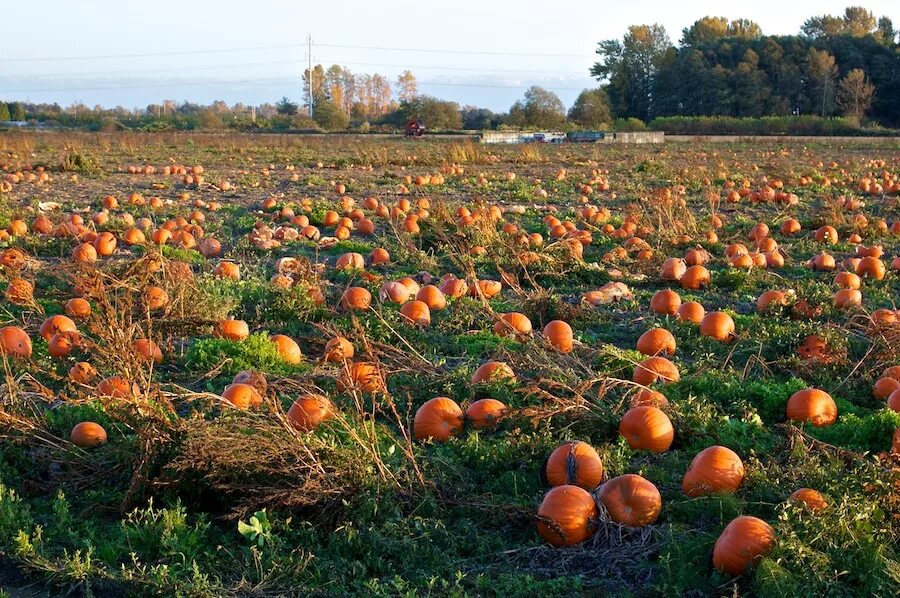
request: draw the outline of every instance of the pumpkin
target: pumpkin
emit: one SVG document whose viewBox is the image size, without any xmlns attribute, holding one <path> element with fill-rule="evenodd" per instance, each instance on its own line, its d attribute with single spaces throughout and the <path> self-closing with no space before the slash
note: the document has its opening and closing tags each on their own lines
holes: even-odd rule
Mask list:
<svg viewBox="0 0 900 598">
<path fill-rule="evenodd" d="M 882 280 L 886 274 L 886 268 L 882 260 L 877 257 L 868 256 L 861 259 L 856 268 L 856 272 L 860 277 L 878 280 Z"/>
<path fill-rule="evenodd" d="M 821 390 L 813 388 L 808 388 L 794 393 L 788 400 L 786 407 L 787 418 L 794 421 L 803 421 L 808 422 L 817 427 L 827 426 L 835 423 L 837 416 L 837 406 L 829 394 Z"/>
<path fill-rule="evenodd" d="M 725 528 L 715 543 L 713 550 L 713 565 L 718 571 L 734 576 L 741 575 L 771 550 L 776 541 L 774 530 L 764 521 L 752 516 L 739 516 L 730 522 Z"/>
<path fill-rule="evenodd" d="M 663 280 L 668 280 L 679 281 L 686 271 L 687 267 L 685 260 L 677 258 L 667 258 L 664 262 L 662 267 L 661 276 Z"/>
<path fill-rule="evenodd" d="M 418 300 L 410 301 L 403 304 L 400 309 L 400 313 L 405 319 L 414 324 L 420 326 L 428 326 L 431 321 L 430 309 L 426 303 Z"/>
<path fill-rule="evenodd" d="M 723 312 L 717 311 L 706 314 L 700 323 L 700 331 L 703 336 L 709 337 L 722 342 L 729 342 L 735 338 L 735 325 L 731 316 Z"/>
<path fill-rule="evenodd" d="M 861 306 L 862 302 L 862 295 L 860 291 L 856 289 L 841 289 L 834 294 L 834 306 L 838 309 L 842 310 L 851 308 Z"/>
<path fill-rule="evenodd" d="M 120 376 L 114 376 L 101 380 L 96 389 L 98 395 L 102 397 L 109 397 L 119 399 L 130 399 L 138 396 L 140 392 L 137 385 L 130 382 L 125 378 Z"/>
<path fill-rule="evenodd" d="M 55 335 L 61 332 L 77 332 L 77 325 L 69 318 L 63 315 L 54 315 L 44 320 L 40 328 L 39 333 L 44 340 L 48 341 Z"/>
<path fill-rule="evenodd" d="M 476 370 L 471 379 L 471 384 L 476 384 L 504 380 L 508 380 L 515 381 L 515 375 L 512 369 L 508 364 L 498 361 L 490 361 L 483 364 Z"/>
<path fill-rule="evenodd" d="M 98 374 L 95 368 L 90 364 L 86 362 L 78 362 L 69 369 L 68 374 L 69 379 L 76 383 L 86 385 L 92 382 L 96 378 Z"/>
<path fill-rule="evenodd" d="M 396 281 L 384 283 L 379 292 L 379 299 L 383 302 L 388 302 L 388 301 L 401 305 L 408 301 L 410 296 L 410 291 L 402 282 Z"/>
<path fill-rule="evenodd" d="M 883 371 L 882 376 L 884 377 L 890 377 L 896 380 L 900 381 L 900 365 L 893 365 L 895 366 L 890 366 Z"/>
<path fill-rule="evenodd" d="M 833 280 L 834 284 L 842 288 L 855 289 L 859 289 L 861 286 L 861 279 L 857 274 L 846 271 L 841 271 L 836 274 Z"/>
<path fill-rule="evenodd" d="M 636 450 L 648 450 L 658 453 L 666 452 L 671 445 L 674 438 L 674 429 L 668 416 L 659 408 L 647 405 L 641 405 L 628 410 L 621 420 L 619 426 L 619 434 L 624 437 L 630 446 Z"/>
<path fill-rule="evenodd" d="M 641 388 L 636 391 L 630 400 L 629 406 L 634 407 L 644 405 L 648 405 L 661 408 L 666 407 L 669 403 L 667 398 L 661 393 L 652 389 Z"/>
<path fill-rule="evenodd" d="M 143 293 L 143 299 L 146 306 L 149 310 L 158 310 L 167 306 L 169 302 L 169 297 L 167 293 L 163 288 L 156 286 L 148 286 Z"/>
<path fill-rule="evenodd" d="M 710 274 L 707 268 L 702 265 L 689 266 L 680 280 L 681 286 L 685 289 L 696 290 L 708 285 L 710 281 Z"/>
<path fill-rule="evenodd" d="M 502 283 L 498 281 L 486 279 L 479 279 L 472 287 L 470 292 L 472 296 L 477 297 L 479 293 L 487 299 L 491 299 L 497 295 L 502 291 Z"/>
<path fill-rule="evenodd" d="M 600 486 L 597 495 L 599 500 L 606 509 L 611 519 L 617 523 L 631 527 L 641 527 L 653 524 L 657 519 L 661 511 L 662 501 L 661 496 L 656 486 L 648 480 L 636 474 L 625 474 L 611 479 Z"/>
<path fill-rule="evenodd" d="M 712 494 L 731 493 L 737 490 L 744 478 L 744 468 L 740 457 L 733 451 L 726 447 L 715 445 L 703 450 L 694 457 L 683 479 L 682 486 L 684 493 L 691 497 L 702 496 Z"/>
<path fill-rule="evenodd" d="M 23 328 L 13 326 L 5 326 L 0 329 L 0 355 L 21 358 L 30 358 L 32 354 L 32 343 L 30 338 Z"/>
<path fill-rule="evenodd" d="M 640 385 L 648 386 L 660 380 L 664 383 L 672 382 L 676 382 L 680 379 L 680 375 L 677 366 L 665 357 L 655 356 L 647 359 L 639 363 L 635 368 L 633 372 L 632 380 Z"/>
<path fill-rule="evenodd" d="M 883 377 L 877 380 L 873 388 L 873 397 L 880 400 L 885 400 L 895 391 L 900 388 L 900 381 L 890 377 Z"/>
<path fill-rule="evenodd" d="M 156 363 L 161 363 L 163 359 L 163 355 L 161 350 L 156 343 L 148 339 L 136 339 L 131 346 L 132 350 L 137 356 L 146 361 L 152 361 Z"/>
<path fill-rule="evenodd" d="M 661 354 L 672 355 L 676 352 L 676 341 L 672 333 L 663 328 L 654 328 L 643 333 L 637 342 L 636 349 L 645 355 L 652 356 Z"/>
<path fill-rule="evenodd" d="M 492 398 L 484 398 L 474 402 L 465 410 L 465 418 L 474 429 L 478 430 L 495 428 L 506 416 L 509 411 L 508 407 L 502 402 Z"/>
<path fill-rule="evenodd" d="M 322 422 L 332 418 L 334 415 L 334 407 L 331 401 L 327 398 L 321 395 L 315 394 L 307 394 L 300 397 L 293 402 L 288 411 L 287 416 L 288 421 L 298 430 L 306 432 L 314 429 Z"/>
<path fill-rule="evenodd" d="M 815 512 L 821 511 L 828 508 L 828 503 L 824 496 L 819 492 L 813 489 L 807 488 L 800 488 L 792 493 L 790 497 L 790 502 L 799 503 L 810 511 Z"/>
<path fill-rule="evenodd" d="M 825 225 L 816 230 L 815 235 L 815 240 L 819 243 L 832 244 L 837 243 L 839 237 L 835 228 L 831 226 Z"/>
<path fill-rule="evenodd" d="M 222 396 L 236 408 L 243 410 L 258 406 L 262 403 L 263 397 L 255 387 L 249 384 L 239 382 L 228 385 L 225 389 Z"/>
<path fill-rule="evenodd" d="M 757 311 L 760 315 L 769 311 L 783 307 L 788 304 L 788 298 L 786 292 L 779 290 L 770 290 L 762 293 L 758 298 L 756 303 Z"/>
<path fill-rule="evenodd" d="M 73 318 L 88 318 L 91 314 L 91 306 L 89 302 L 82 298 L 77 297 L 68 300 L 65 306 L 66 313 Z"/>
<path fill-rule="evenodd" d="M 298 343 L 288 336 L 282 334 L 278 334 L 271 337 L 271 339 L 276 345 L 282 359 L 287 363 L 291 365 L 297 365 L 303 361 L 303 355 Z"/>
<path fill-rule="evenodd" d="M 346 309 L 359 311 L 366 310 L 370 307 L 372 297 L 370 292 L 365 287 L 355 287 L 351 286 L 346 289 L 342 295 L 341 300 L 341 306 Z"/>
<path fill-rule="evenodd" d="M 509 312 L 501 315 L 494 325 L 494 332 L 501 336 L 506 336 L 516 334 L 529 335 L 532 331 L 532 323 L 525 315 L 518 312 Z"/>
<path fill-rule="evenodd" d="M 113 254 L 115 250 L 117 242 L 116 243 L 116 238 L 111 232 L 101 232 L 93 242 L 96 253 L 100 256 L 109 256 Z"/>
<path fill-rule="evenodd" d="M 337 362 L 352 359 L 354 355 L 354 347 L 345 337 L 335 337 L 326 342 L 324 358 L 326 362 Z"/>
<path fill-rule="evenodd" d="M 457 299 L 466 295 L 469 290 L 468 285 L 465 280 L 458 278 L 454 276 L 450 276 L 443 281 L 439 288 L 440 291 L 447 297 L 453 299 Z"/>
<path fill-rule="evenodd" d="M 683 322 L 688 322 L 696 324 L 700 323 L 705 315 L 705 308 L 698 302 L 691 301 L 681 304 L 676 313 L 679 320 Z"/>
<path fill-rule="evenodd" d="M 92 448 L 104 444 L 107 440 L 107 433 L 102 426 L 94 422 L 87 421 L 81 422 L 74 426 L 70 434 L 70 441 L 77 446 L 81 448 Z"/>
<path fill-rule="evenodd" d="M 34 289 L 32 283 L 22 278 L 17 278 L 10 281 L 5 293 L 6 300 L 14 304 L 23 306 L 29 304 L 34 300 L 33 293 Z"/>
<path fill-rule="evenodd" d="M 570 353 L 573 347 L 573 331 L 569 324 L 561 320 L 555 320 L 548 323 L 543 330 L 543 336 L 553 347 L 563 353 Z"/>
<path fill-rule="evenodd" d="M 538 532 L 542 539 L 555 547 L 575 545 L 587 540 L 596 531 L 598 511 L 594 498 L 585 489 L 572 485 L 563 485 L 552 488 L 543 498 L 537 514 L 538 521 L 537 526 Z"/>
<path fill-rule="evenodd" d="M 445 308 L 447 303 L 444 293 L 437 287 L 429 284 L 421 288 L 416 295 L 416 300 L 421 301 L 427 305 L 430 310 L 440 310 Z"/>
<path fill-rule="evenodd" d="M 668 288 L 655 292 L 651 299 L 650 306 L 653 312 L 664 315 L 675 315 L 681 304 L 681 299 L 678 293 Z"/>
<path fill-rule="evenodd" d="M 374 393 L 384 390 L 385 386 L 383 379 L 375 364 L 360 361 L 347 363 L 339 376 L 337 385 L 339 391 L 344 392 L 356 389 L 362 392 Z"/>
<path fill-rule="evenodd" d="M 234 341 L 241 341 L 245 339 L 249 336 L 249 328 L 246 322 L 242 320 L 227 319 L 219 322 L 217 329 L 217 335 L 222 338 Z"/>
<path fill-rule="evenodd" d="M 573 485 L 592 491 L 601 483 L 604 471 L 602 461 L 594 448 L 588 444 L 580 441 L 573 441 L 560 444 L 550 455 L 543 471 L 547 483 L 552 486 Z"/>
<path fill-rule="evenodd" d="M 240 280 L 240 267 L 237 263 L 223 261 L 218 264 L 214 272 L 214 276 L 217 278 L 225 278 L 237 281 Z"/>
<path fill-rule="evenodd" d="M 887 400 L 887 407 L 894 411 L 900 412 L 900 389 L 893 391 L 889 396 Z"/>
<path fill-rule="evenodd" d="M 353 252 L 341 254 L 335 265 L 336 269 L 341 270 L 349 270 L 354 269 L 359 270 L 363 270 L 365 266 L 365 260 L 361 254 Z"/>
<path fill-rule="evenodd" d="M 780 230 L 781 234 L 786 235 L 792 235 L 798 232 L 802 229 L 800 222 L 795 219 L 791 218 L 782 223 Z"/>
<path fill-rule="evenodd" d="M 464 420 L 464 415 L 458 404 L 450 398 L 444 397 L 437 397 L 427 401 L 418 408 L 415 415 L 413 429 L 414 435 L 417 440 L 433 439 L 439 442 L 446 441 L 462 432 Z"/>
</svg>

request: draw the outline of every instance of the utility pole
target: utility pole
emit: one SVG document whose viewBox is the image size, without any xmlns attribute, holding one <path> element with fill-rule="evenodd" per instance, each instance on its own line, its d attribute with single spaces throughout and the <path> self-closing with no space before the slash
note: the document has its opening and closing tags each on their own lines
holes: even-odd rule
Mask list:
<svg viewBox="0 0 900 598">
<path fill-rule="evenodd" d="M 308 74 L 308 115 L 310 119 L 313 117 L 313 78 L 312 55 L 312 39 L 309 33 L 307 37 Z"/>
</svg>

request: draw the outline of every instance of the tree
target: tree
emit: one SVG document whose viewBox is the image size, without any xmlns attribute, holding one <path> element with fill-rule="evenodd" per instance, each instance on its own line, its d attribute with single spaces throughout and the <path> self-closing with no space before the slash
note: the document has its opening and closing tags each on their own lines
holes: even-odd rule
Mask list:
<svg viewBox="0 0 900 598">
<path fill-rule="evenodd" d="M 582 90 L 569 112 L 567 117 L 577 124 L 586 128 L 599 129 L 610 125 L 613 121 L 606 92 L 602 89 Z"/>
<path fill-rule="evenodd" d="M 515 126 L 525 128 L 561 128 L 566 125 L 565 108 L 562 102 L 556 94 L 539 86 L 532 86 L 525 93 L 523 99 L 515 102 L 511 108 L 507 123 Z"/>
<path fill-rule="evenodd" d="M 0 122 L 7 121 L 11 120 L 10 113 L 8 108 L 5 102 L 0 101 Z"/>
<path fill-rule="evenodd" d="M 287 116 L 291 116 L 296 115 L 299 109 L 299 105 L 293 102 L 286 97 L 282 97 L 282 98 L 276 105 L 277 113 L 283 115 Z"/>
<path fill-rule="evenodd" d="M 324 99 L 314 104 L 313 118 L 318 125 L 327 130 L 339 130 L 346 129 L 349 125 L 349 118 L 342 108 L 338 106 L 331 99 Z"/>
<path fill-rule="evenodd" d="M 654 114 L 652 94 L 656 75 L 672 46 L 664 27 L 656 24 L 650 25 L 631 26 L 621 42 L 617 40 L 607 40 L 599 42 L 596 52 L 602 59 L 592 66 L 590 73 L 599 80 L 609 82 L 606 89 L 614 114 L 618 117 L 636 117 L 646 121 Z"/>
<path fill-rule="evenodd" d="M 409 120 L 416 119 L 422 120 L 427 128 L 431 130 L 458 130 L 463 128 L 463 123 L 458 104 L 454 102 L 446 101 L 425 95 L 420 95 L 407 100 L 401 101 L 397 109 L 385 118 L 386 121 L 398 127 L 404 127 Z"/>
<path fill-rule="evenodd" d="M 806 21 L 801 28 L 802 32 L 809 37 L 816 38 L 844 35 L 855 37 L 861 37 L 869 35 L 875 30 L 878 24 L 873 13 L 862 7 L 847 7 L 843 16 L 839 17 L 828 15 L 813 17 Z"/>
<path fill-rule="evenodd" d="M 15 121 L 24 121 L 26 118 L 25 108 L 23 102 L 12 102 L 8 107 L 10 114 L 10 120 Z"/>
<path fill-rule="evenodd" d="M 875 86 L 867 79 L 863 69 L 852 69 L 840 82 L 837 93 L 837 103 L 845 115 L 855 119 L 859 122 L 863 119 L 871 107 L 875 97 Z"/>
<path fill-rule="evenodd" d="M 303 84 L 303 88 L 307 109 L 311 102 L 314 106 L 314 103 L 325 97 L 325 92 L 326 78 L 324 69 L 321 65 L 317 65 L 311 70 L 306 68 L 302 78 Z"/>
<path fill-rule="evenodd" d="M 838 70 L 834 56 L 823 50 L 817 50 L 811 47 L 808 52 L 807 65 L 807 72 L 810 82 L 810 96 L 813 106 L 818 105 L 817 112 L 820 108 L 820 115 L 824 117 L 832 114 L 835 89 L 834 81 L 838 78 Z"/>
<path fill-rule="evenodd" d="M 885 16 L 878 19 L 877 34 L 883 42 L 890 44 L 894 43 L 897 33 L 890 18 Z"/>
<path fill-rule="evenodd" d="M 417 94 L 417 82 L 415 77 L 411 71 L 405 69 L 397 78 L 395 85 L 396 86 L 398 99 L 402 102 L 412 100 Z"/>
<path fill-rule="evenodd" d="M 464 106 L 460 111 L 462 122 L 462 127 L 469 130 L 488 129 L 495 129 L 502 121 L 501 116 L 488 109 L 471 106 Z"/>
</svg>

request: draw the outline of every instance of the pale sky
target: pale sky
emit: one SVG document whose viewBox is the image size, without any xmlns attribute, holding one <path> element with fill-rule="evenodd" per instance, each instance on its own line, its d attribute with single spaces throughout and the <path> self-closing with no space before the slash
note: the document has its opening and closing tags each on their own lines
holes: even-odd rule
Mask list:
<svg viewBox="0 0 900 598">
<path fill-rule="evenodd" d="M 784 0 L 757 0 L 752 2 L 659 0 L 611 3 L 565 0 L 459 0 L 432 4 L 421 0 L 334 0 L 323 2 L 256 0 L 238 3 L 220 0 L 45 0 L 31 8 L 18 2 L 19 11 L 3 10 L 5 24 L 0 39 L 0 99 L 69 104 L 78 100 L 90 105 L 141 107 L 167 99 L 208 103 L 215 99 L 256 104 L 287 96 L 298 102 L 303 98 L 299 78 L 306 64 L 306 34 L 313 35 L 313 60 L 326 66 L 338 63 L 355 72 L 382 73 L 392 79 L 407 66 L 418 77 L 420 93 L 504 111 L 534 83 L 554 90 L 569 107 L 580 90 L 597 84 L 588 74 L 598 40 L 621 37 L 629 24 L 662 23 L 676 44 L 683 29 L 704 15 L 752 19 L 760 24 L 765 34 L 797 34 L 804 19 L 819 14 L 841 14 L 850 1 L 791 2 Z M 887 15 L 900 27 L 899 1 L 859 1 L 877 16 Z"/>
</svg>

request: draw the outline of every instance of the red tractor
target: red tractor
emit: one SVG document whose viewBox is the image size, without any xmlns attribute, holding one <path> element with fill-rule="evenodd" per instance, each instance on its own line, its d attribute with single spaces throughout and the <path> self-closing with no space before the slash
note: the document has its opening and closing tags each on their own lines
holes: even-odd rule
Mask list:
<svg viewBox="0 0 900 598">
<path fill-rule="evenodd" d="M 421 137 L 425 131 L 425 126 L 422 120 L 416 119 L 410 119 L 405 128 L 405 137 L 410 138 Z"/>
</svg>

